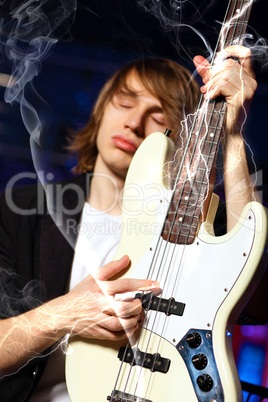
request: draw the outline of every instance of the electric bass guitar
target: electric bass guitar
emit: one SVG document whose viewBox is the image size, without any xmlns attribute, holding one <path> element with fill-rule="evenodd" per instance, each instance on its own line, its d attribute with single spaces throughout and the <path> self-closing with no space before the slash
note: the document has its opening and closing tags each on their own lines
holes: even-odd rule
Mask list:
<svg viewBox="0 0 268 402">
<path fill-rule="evenodd" d="M 169 402 L 173 401 L 190 402 L 229 402 L 242 401 L 242 392 L 232 350 L 232 333 L 235 322 L 246 301 L 255 287 L 263 272 L 261 263 L 267 236 L 267 218 L 265 209 L 257 202 L 248 203 L 235 227 L 226 235 L 214 237 L 213 224 L 219 198 L 208 190 L 219 144 L 226 110 L 225 99 L 219 98 L 209 102 L 201 100 L 189 133 L 179 169 L 174 182 L 170 187 L 169 167 L 174 157 L 174 143 L 162 133 L 155 133 L 147 137 L 137 151 L 130 166 L 125 185 L 123 207 L 123 229 L 116 259 L 127 253 L 133 263 L 127 275 L 134 278 L 151 278 L 161 283 L 161 293 L 138 293 L 134 296 L 140 299 L 144 308 L 144 320 L 139 330 L 128 340 L 112 342 L 75 337 L 70 340 L 66 360 L 66 372 L 68 392 L 73 402 Z M 230 0 L 216 50 L 242 41 L 252 4 L 252 0 Z M 133 183 L 137 184 L 143 197 L 137 197 L 136 187 Z"/>
</svg>

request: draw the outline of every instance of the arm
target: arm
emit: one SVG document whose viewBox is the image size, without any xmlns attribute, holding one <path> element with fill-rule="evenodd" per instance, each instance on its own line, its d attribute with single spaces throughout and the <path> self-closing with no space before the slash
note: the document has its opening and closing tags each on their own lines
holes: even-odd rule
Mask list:
<svg viewBox="0 0 268 402">
<path fill-rule="evenodd" d="M 222 145 L 224 161 L 224 182 L 226 202 L 227 220 L 227 232 L 233 228 L 247 203 L 255 199 L 254 189 L 251 182 L 247 164 L 244 141 L 242 136 L 244 123 L 246 119 L 250 104 L 257 87 L 251 61 L 251 54 L 249 49 L 239 46 L 232 46 L 227 48 L 219 53 L 212 68 L 206 59 L 198 55 L 194 60 L 198 71 L 202 78 L 205 85 L 201 89 L 206 99 L 212 99 L 219 96 L 224 96 L 227 102 L 227 111 L 225 123 L 225 132 L 222 138 Z M 239 59 L 239 63 L 231 58 L 229 57 L 235 57 Z"/>
<path fill-rule="evenodd" d="M 118 293 L 147 289 L 152 290 L 158 287 L 158 283 L 148 280 L 125 279 L 107 280 L 129 265 L 129 258 L 125 256 L 119 260 L 112 262 L 100 268 L 94 277 L 90 275 L 86 278 L 67 294 L 44 304 L 37 308 L 15 317 L 0 320 L 0 369 L 1 375 L 9 374 L 17 370 L 27 363 L 30 359 L 42 352 L 66 334 L 77 335 L 89 338 L 116 340 L 123 339 L 132 334 L 137 328 L 140 313 L 142 309 L 140 299 L 129 302 L 114 301 L 112 296 Z"/>
<path fill-rule="evenodd" d="M 222 140 L 222 144 L 224 163 L 224 183 L 226 202 L 227 224 L 227 231 L 231 230 L 238 220 L 244 207 L 249 202 L 258 200 L 258 196 L 254 191 L 254 187 L 251 182 L 247 164 L 244 140 L 242 136 L 243 128 L 247 115 L 251 101 L 257 88 L 254 72 L 252 68 L 251 54 L 250 50 L 240 46 L 232 46 L 220 52 L 216 60 L 215 66 L 211 67 L 207 60 L 198 55 L 194 60 L 197 70 L 202 78 L 205 85 L 201 89 L 207 99 L 211 99 L 221 95 L 224 96 L 227 102 L 227 111 L 225 125 L 225 132 Z M 250 317 L 264 323 L 268 321 L 267 298 L 268 274 L 267 269 L 253 295 L 250 299 L 243 312 Z M 230 58 L 230 56 L 238 58 L 240 63 Z"/>
</svg>

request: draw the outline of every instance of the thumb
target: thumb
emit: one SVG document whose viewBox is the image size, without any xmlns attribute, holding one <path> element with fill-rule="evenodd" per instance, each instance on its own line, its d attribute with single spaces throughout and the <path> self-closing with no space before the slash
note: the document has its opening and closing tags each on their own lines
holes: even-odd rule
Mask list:
<svg viewBox="0 0 268 402">
<path fill-rule="evenodd" d="M 112 261 L 108 263 L 101 267 L 95 272 L 94 277 L 95 280 L 104 281 L 109 280 L 107 279 L 111 278 L 122 270 L 126 268 L 130 265 L 130 258 L 126 255 L 121 258 L 122 259 Z"/>
</svg>

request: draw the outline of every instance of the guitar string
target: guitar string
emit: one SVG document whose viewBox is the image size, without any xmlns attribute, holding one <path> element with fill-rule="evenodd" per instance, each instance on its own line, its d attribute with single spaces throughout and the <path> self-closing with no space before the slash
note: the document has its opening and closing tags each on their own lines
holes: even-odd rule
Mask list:
<svg viewBox="0 0 268 402">
<path fill-rule="evenodd" d="M 225 113 L 223 106 L 227 103 L 223 101 L 220 107 L 220 111 L 218 111 L 218 121 L 215 127 L 216 132 L 218 130 L 218 126 L 223 122 L 220 121 L 222 117 L 221 115 L 224 111 L 224 115 Z M 211 125 L 211 121 L 214 115 L 215 109 L 215 102 L 213 102 L 213 106 L 214 110 L 211 110 L 210 123 L 206 123 L 206 126 L 210 127 Z M 204 179 L 205 172 L 205 170 L 203 173 L 203 177 L 201 181 L 201 183 L 207 184 L 206 183 Z M 212 141 L 210 147 L 210 151 L 209 153 L 211 154 L 214 141 Z M 204 148 L 208 142 L 207 143 L 206 138 L 203 143 L 203 150 Z M 235 31 L 233 31 L 233 38 L 234 36 L 238 37 L 241 36 L 241 32 L 239 35 L 235 35 Z M 203 122 L 206 117 L 206 114 L 204 114 L 203 117 Z M 204 155 L 204 152 L 200 151 L 200 155 Z M 201 194 L 201 190 L 199 190 L 199 195 Z M 198 143 L 199 139 L 197 139 L 196 144 Z M 177 237 L 178 239 L 180 235 L 180 232 Z M 236 28 L 237 30 L 238 25 L 237 23 Z M 192 216 L 192 220 L 194 215 L 194 213 Z M 199 169 L 197 168 L 196 170 L 198 171 Z M 233 18 L 233 15 L 230 17 Z M 216 141 L 219 142 L 219 139 Z M 207 133 L 208 135 L 208 131 L 207 129 Z M 217 151 L 217 149 L 214 150 Z M 227 37 L 226 40 L 228 39 Z"/>
<path fill-rule="evenodd" d="M 169 256 L 169 266 L 167 272 L 166 279 L 164 283 L 163 290 L 165 287 L 165 283 L 169 274 L 173 259 L 174 259 L 174 255 L 175 251 L 177 248 L 177 242 L 175 242 L 175 244 L 168 242 L 166 242 L 166 248 L 167 248 L 171 249 L 173 246 L 173 251 L 171 251 L 171 256 Z M 157 317 L 157 312 L 156 310 L 155 317 L 151 326 L 150 327 L 150 334 L 148 342 L 147 340 L 147 345 L 146 352 L 148 351 L 149 345 L 152 333 Z M 164 324 L 162 328 L 162 332 L 160 336 L 157 348 L 157 354 L 158 352 L 160 347 L 161 339 L 161 335 L 163 335 L 163 332 L 165 328 L 166 322 L 168 317 L 165 317 Z M 180 261 L 179 265 L 179 269 L 178 267 L 176 278 L 174 282 L 175 284 L 177 283 L 178 275 L 179 275 L 181 262 Z M 182 248 L 183 251 L 181 257 L 180 255 L 180 259 L 182 262 L 183 258 L 183 255 L 186 249 L 185 244 Z M 150 380 L 149 379 L 148 386 L 149 388 L 150 382 Z M 178 238 L 180 235 L 180 231 L 177 236 Z M 174 287 L 172 293 L 173 295 L 174 293 Z M 163 259 L 165 254 L 166 253 L 163 253 Z M 187 243 L 187 239 L 186 238 L 185 243 Z M 138 385 L 138 381 L 136 387 L 136 389 Z M 160 268 L 161 266 L 163 264 L 160 264 Z M 140 371 L 140 376 L 141 374 L 141 369 Z M 176 213 L 173 215 L 176 216 Z M 196 144 L 198 141 L 197 139 Z M 205 146 L 204 143 L 203 146 Z"/>
<path fill-rule="evenodd" d="M 154 271 L 156 263 L 157 257 L 157 253 L 161 248 L 162 241 L 162 237 L 160 235 L 159 237 L 154 254 L 152 260 L 147 278 L 152 276 L 150 275 L 152 270 L 153 271 Z M 133 356 L 133 358 L 131 366 L 129 370 L 129 373 L 127 377 L 126 384 L 124 391 L 125 394 L 126 387 L 130 377 L 132 369 L 132 365 L 134 365 L 135 356 Z M 141 328 L 141 331 L 136 348 L 138 348 L 140 339 L 141 339 L 142 330 L 144 329 L 144 323 Z M 159 276 L 159 272 L 161 268 L 162 262 L 162 260 L 159 265 L 159 269 L 157 274 L 156 277 L 156 281 Z M 123 359 L 122 362 L 119 370 L 121 370 L 123 365 Z M 126 350 L 129 345 L 129 342 L 126 347 L 124 357 L 125 355 L 127 350 Z M 169 244 L 167 241 L 166 246 L 167 248 Z M 119 374 L 116 382 L 117 384 L 118 380 L 120 373 Z M 145 315 L 145 320 L 146 318 L 147 313 L 148 315 L 148 311 Z M 163 255 L 165 254 L 166 250 L 164 250 Z M 144 361 L 143 362 L 141 368 L 143 367 Z M 116 385 L 115 384 L 114 390 L 116 389 Z M 163 227 L 165 223 L 166 222 L 164 222 Z M 175 191 L 174 189 L 173 192 Z M 174 217 L 175 219 L 175 214 Z"/>
<path fill-rule="evenodd" d="M 213 146 L 213 142 L 212 140 L 210 147 L 211 149 Z M 210 121 L 212 118 L 213 112 L 211 112 Z M 204 141 L 203 145 L 203 149 L 206 143 L 206 141 Z M 172 255 L 173 255 L 174 251 L 173 251 Z M 217 118 L 220 119 L 220 117 Z M 210 125 L 208 124 L 207 124 L 208 126 Z M 195 141 L 198 142 L 198 141 L 199 140 Z M 170 258 L 172 259 L 174 257 Z M 179 238 L 179 233 L 178 236 Z M 174 248 L 175 250 L 175 245 Z M 161 337 L 160 340 L 161 342 Z M 204 173 L 203 174 L 204 176 Z M 203 180 L 202 181 L 203 183 Z M 170 264 L 171 266 L 171 263 Z M 166 319 L 165 320 L 166 322 Z"/>
<path fill-rule="evenodd" d="M 212 111 L 210 119 L 212 119 L 213 112 Z M 212 148 L 213 144 L 211 142 L 210 148 Z M 204 148 L 206 141 L 204 141 L 203 148 Z M 220 116 L 218 116 L 218 122 L 220 120 Z M 161 342 L 161 338 L 160 337 L 159 344 Z M 217 123 L 216 128 L 218 125 Z M 222 105 L 223 107 L 223 102 Z M 149 388 L 149 383 L 148 386 Z M 234 33 L 233 34 L 234 36 Z M 222 107 L 221 108 L 222 110 Z M 208 125 L 209 127 L 209 124 Z M 204 176 L 204 173 L 203 174 Z"/>
<path fill-rule="evenodd" d="M 176 245 L 172 244 L 171 246 L 169 242 L 166 242 L 166 247 L 170 247 L 169 248 L 173 246 L 173 253 L 174 253 Z M 161 338 L 159 338 L 159 343 L 157 349 L 158 352 L 160 346 Z M 169 265 L 171 265 L 173 257 L 173 254 L 172 254 Z M 154 322 L 151 326 L 151 332 L 152 334 L 152 330 L 154 326 Z M 148 341 L 148 344 L 149 346 L 151 336 L 151 334 Z M 155 320 L 153 321 L 155 322 L 157 314 L 155 314 Z M 205 146 L 206 142 L 204 142 L 203 147 Z M 163 329 L 164 330 L 165 323 L 164 322 Z M 147 347 L 145 353 L 147 352 L 148 346 Z M 137 380 L 137 384 L 136 388 L 138 386 L 138 382 Z M 196 142 L 197 144 L 198 142 L 198 138 Z M 174 217 L 176 217 L 176 214 L 174 214 Z M 184 256 L 181 256 L 181 260 L 183 257 Z M 165 319 L 166 322 L 167 318 L 167 316 Z M 166 253 L 163 253 L 163 257 L 164 255 Z M 161 266 L 163 264 L 160 264 L 160 268 Z M 165 285 L 165 283 L 163 287 L 164 289 Z M 140 376 L 141 374 L 141 369 L 140 371 Z M 168 271 L 170 270 L 168 267 Z M 212 116 L 211 117 L 212 119 Z M 211 145 L 212 147 L 212 144 Z M 179 270 L 178 271 L 179 273 Z M 168 274 L 167 275 L 168 277 Z M 149 384 L 148 385 L 149 387 Z"/>
<path fill-rule="evenodd" d="M 240 24 L 241 28 L 240 33 L 236 35 L 236 31 L 239 30 L 239 24 L 236 24 L 232 34 L 233 37 L 231 41 L 232 42 L 234 41 L 234 37 L 239 39 L 241 40 L 243 32 L 245 25 Z M 218 112 L 218 121 L 216 125 L 215 123 L 215 128 L 217 132 L 218 127 L 221 123 L 221 114 L 223 111 L 225 115 L 225 111 L 226 103 L 227 102 L 223 101 L 220 107 L 220 111 L 215 112 Z M 214 110 L 211 110 L 210 122 L 211 122 L 212 119 L 215 111 L 215 105 L 217 103 L 213 102 L 213 108 Z M 203 171 L 203 177 L 201 181 L 201 183 L 205 183 L 204 177 L 205 175 L 205 171 Z M 210 149 L 210 154 L 211 154 L 213 146 L 213 142 L 211 142 Z M 225 41 L 230 40 L 228 35 L 226 35 Z M 206 144 L 206 138 L 203 143 L 203 150 Z M 203 118 L 203 122 L 206 117 L 206 114 L 204 114 Z M 234 9 L 233 10 L 233 14 L 235 9 L 237 9 L 237 5 L 236 4 Z M 206 123 L 207 126 L 210 127 L 211 123 Z M 174 285 L 174 286 L 172 294 L 174 294 L 175 284 Z M 199 194 L 200 196 L 201 191 L 201 187 L 200 186 Z M 207 134 L 206 134 L 208 137 L 209 130 L 207 130 Z M 246 10 L 247 14 L 249 14 L 249 10 Z M 180 234 L 178 234 L 177 239 L 179 239 Z M 234 13 L 231 17 L 232 20 L 234 16 Z M 191 219 L 193 220 L 194 214 L 193 214 Z M 201 156 L 205 153 L 201 152 Z M 227 47 L 225 43 L 224 48 Z M 216 154 L 217 153 L 217 149 L 215 149 Z M 198 167 L 196 170 L 199 171 Z M 203 124 L 202 122 L 201 126 L 201 128 Z M 197 139 L 196 143 L 199 141 Z M 188 234 L 190 232 L 190 228 L 189 230 Z M 177 275 L 179 271 L 178 269 L 177 273 Z M 191 224 L 188 226 L 191 227 Z M 242 1 L 242 5 L 243 7 L 243 3 Z M 174 255 L 174 250 L 173 253 Z"/>
<path fill-rule="evenodd" d="M 237 24 L 233 33 L 233 37 L 236 37 L 235 32 L 239 26 Z M 241 38 L 241 37 L 243 30 L 243 26 L 239 35 L 236 35 Z M 160 344 L 162 337 L 162 335 L 159 339 L 159 346 L 157 352 L 159 351 Z M 223 110 L 224 103 L 226 103 L 227 102 L 222 102 L 222 106 L 221 106 L 220 110 Z M 221 118 L 218 114 L 218 122 L 219 122 Z M 203 146 L 204 149 L 206 140 L 205 139 Z M 229 36 L 227 36 L 226 40 L 230 39 L 229 38 Z M 212 116 L 213 112 L 211 112 L 211 118 L 212 120 Z M 213 107 L 215 107 L 215 103 L 213 103 Z M 148 384 L 147 389 L 148 389 L 150 384 Z M 212 148 L 212 142 L 210 148 Z M 167 318 L 166 317 L 165 321 L 166 323 Z M 218 125 L 219 124 L 216 124 L 216 128 Z M 174 293 L 174 288 L 173 290 L 173 295 Z M 200 181 L 204 181 L 203 179 Z M 207 125 L 210 126 L 210 124 Z M 226 47 L 225 45 L 224 47 Z M 163 324 L 165 325 L 165 323 Z M 203 174 L 204 176 L 204 173 Z M 179 238 L 179 235 L 178 236 Z M 184 248 L 185 250 L 185 247 Z M 152 374 L 151 375 L 152 377 Z"/>
<path fill-rule="evenodd" d="M 154 272 L 155 267 L 157 260 L 157 253 L 161 248 L 162 239 L 161 234 L 158 238 L 154 253 L 153 255 L 147 275 L 147 279 L 152 277 L 152 272 Z M 120 365 L 114 388 L 112 394 L 115 392 L 116 388 L 120 375 L 121 371 L 123 367 L 124 359 L 126 355 L 128 346 L 131 346 L 130 341 L 130 339 L 125 348 L 125 350 L 122 361 Z M 134 365 L 135 356 L 133 356 L 133 360 L 130 366 L 128 377 L 127 375 L 126 386 L 127 386 L 132 369 Z M 144 324 L 142 324 L 136 348 L 138 348 L 140 339 L 141 339 L 142 332 L 144 328 Z M 159 276 L 159 272 L 161 267 L 161 263 L 160 262 L 158 272 L 156 275 L 155 279 L 156 281 Z M 149 312 L 148 311 L 145 313 L 145 317 L 144 321 L 145 321 L 146 317 Z M 170 203 L 168 211 L 172 207 Z M 161 230 L 162 231 L 165 224 L 164 220 L 163 226 Z M 189 137 L 188 142 L 190 142 L 190 138 Z M 173 195 L 175 191 L 176 190 L 173 190 Z M 173 196 L 171 196 L 172 200 Z M 124 392 L 125 394 L 125 390 L 124 388 Z M 185 152 L 186 154 L 186 149 Z"/>
<path fill-rule="evenodd" d="M 212 119 L 212 114 L 211 117 Z M 211 145 L 212 147 L 212 144 Z M 161 339 L 161 338 L 160 337 L 160 339 Z"/>
</svg>

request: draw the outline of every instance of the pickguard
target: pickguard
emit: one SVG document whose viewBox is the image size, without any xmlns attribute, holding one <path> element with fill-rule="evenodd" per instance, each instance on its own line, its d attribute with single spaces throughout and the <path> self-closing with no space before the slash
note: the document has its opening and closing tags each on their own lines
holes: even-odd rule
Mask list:
<svg viewBox="0 0 268 402">
<path fill-rule="evenodd" d="M 168 243 L 164 240 L 159 241 L 157 237 L 153 239 L 152 243 L 142 259 L 137 264 L 131 273 L 131 277 L 149 277 L 160 282 L 162 291 L 161 297 L 166 298 L 174 297 L 176 301 L 185 303 L 185 309 L 182 317 L 172 315 L 168 317 L 164 314 L 159 314 L 153 311 L 147 312 L 144 324 L 145 328 L 159 335 L 175 345 L 190 328 L 213 329 L 214 320 L 218 310 L 228 295 L 246 263 L 255 238 L 255 222 L 254 215 L 250 209 L 244 223 L 234 236 L 221 236 L 217 243 L 208 243 L 209 237 L 198 235 L 193 244 L 185 246 Z M 201 227 L 199 233 L 205 230 Z M 153 253 L 157 257 L 153 259 Z"/>
</svg>

